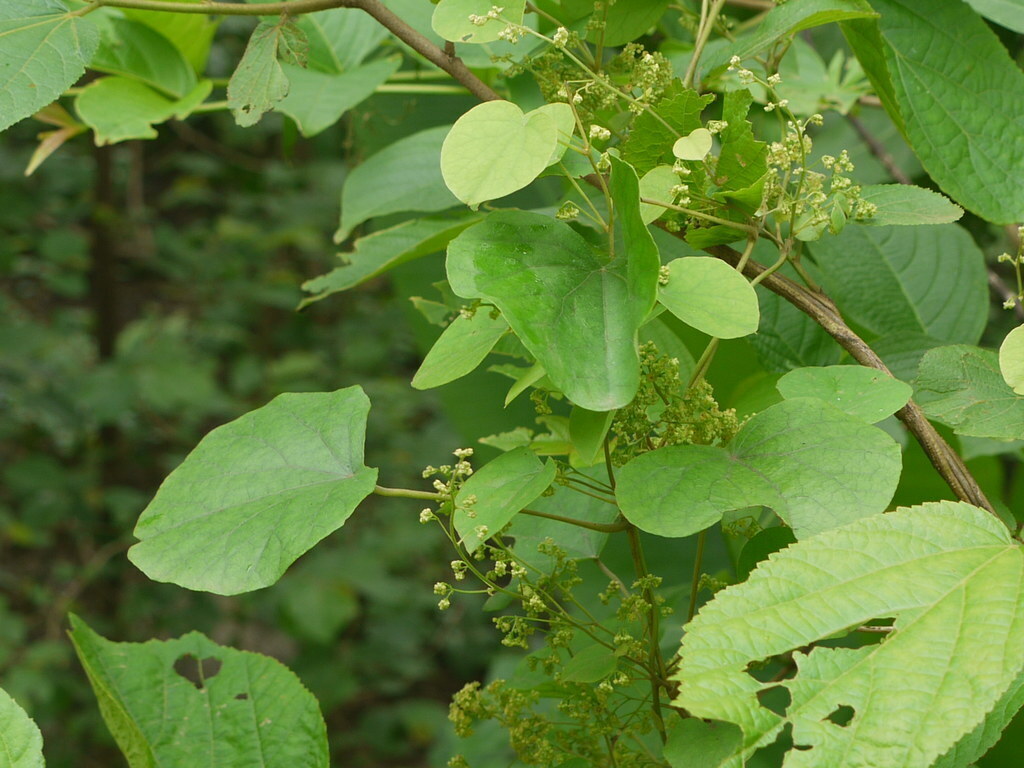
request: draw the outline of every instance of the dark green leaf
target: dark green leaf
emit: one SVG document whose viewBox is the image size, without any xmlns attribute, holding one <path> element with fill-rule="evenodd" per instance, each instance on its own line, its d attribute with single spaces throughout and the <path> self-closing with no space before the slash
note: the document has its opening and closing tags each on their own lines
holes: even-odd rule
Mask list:
<svg viewBox="0 0 1024 768">
<path fill-rule="evenodd" d="M 196 87 L 197 79 L 193 68 L 178 49 L 164 36 L 145 24 L 127 19 L 112 18 L 104 28 L 99 48 L 89 64 L 90 69 L 136 79 L 174 98 L 182 98 Z"/>
<path fill-rule="evenodd" d="M 664 161 L 672 162 L 671 148 L 675 140 L 701 127 L 701 111 L 715 99 L 713 94 L 700 95 L 697 91 L 683 87 L 679 81 L 673 81 L 663 97 L 655 106 L 655 110 L 665 123 L 646 112 L 637 117 L 622 150 L 622 157 L 636 169 L 638 173 L 644 174 Z"/>
</svg>

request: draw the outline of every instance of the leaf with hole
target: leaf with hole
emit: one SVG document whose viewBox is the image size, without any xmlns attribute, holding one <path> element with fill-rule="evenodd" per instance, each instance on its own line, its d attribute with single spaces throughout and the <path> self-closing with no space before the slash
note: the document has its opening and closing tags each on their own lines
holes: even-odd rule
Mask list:
<svg viewBox="0 0 1024 768">
<path fill-rule="evenodd" d="M 281 63 L 301 65 L 305 63 L 308 44 L 303 31 L 293 22 L 283 18 L 275 23 L 263 21 L 254 29 L 241 59 L 229 81 L 227 89 L 228 104 L 238 125 L 248 127 L 256 124 L 266 112 L 287 96 L 290 84 Z"/>
</svg>

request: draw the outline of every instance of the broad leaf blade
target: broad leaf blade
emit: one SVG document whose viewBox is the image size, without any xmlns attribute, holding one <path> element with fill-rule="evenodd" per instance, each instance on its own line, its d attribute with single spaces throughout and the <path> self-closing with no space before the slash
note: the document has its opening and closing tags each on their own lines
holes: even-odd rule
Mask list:
<svg viewBox="0 0 1024 768">
<path fill-rule="evenodd" d="M 168 39 L 185 57 L 196 73 L 202 74 L 205 70 L 213 38 L 220 23 L 219 19 L 215 20 L 208 15 L 132 9 L 121 9 L 126 17 L 143 23 L 155 30 Z M 186 0 L 186 2 L 198 3 L 204 0 Z"/>
<path fill-rule="evenodd" d="M 759 315 L 758 297 L 754 289 L 742 275 L 729 265 L 717 259 L 708 257 L 689 257 L 674 260 L 668 264 L 668 283 L 659 286 L 659 301 L 674 315 L 687 324 L 711 336 L 721 338 L 737 338 L 754 333 L 758 329 Z"/>
<path fill-rule="evenodd" d="M 1010 331 L 1000 346 L 999 353 L 999 365 L 1004 381 L 1019 395 L 1024 395 L 1024 326 L 1020 326 Z"/>
<path fill-rule="evenodd" d="M 141 541 L 128 552 L 130 560 L 154 580 L 172 582 L 187 588 L 229 595 L 258 589 L 276 582 L 292 562 L 330 533 L 343 525 L 358 504 L 374 489 L 376 470 L 363 466 L 363 444 L 369 401 L 358 386 L 331 393 L 283 394 L 267 405 L 210 432 L 166 480 L 140 518 L 134 533 Z"/>
<path fill-rule="evenodd" d="M 99 48 L 89 64 L 90 69 L 136 79 L 174 98 L 182 98 L 196 86 L 197 80 L 194 70 L 181 52 L 164 36 L 144 23 L 128 19 L 110 18 L 104 29 Z"/>
<path fill-rule="evenodd" d="M 980 14 L 1000 25 L 1024 35 L 1024 0 L 966 0 Z"/>
<path fill-rule="evenodd" d="M 862 224 L 880 226 L 898 226 L 951 223 L 961 218 L 964 211 L 939 193 L 912 185 L 887 184 L 864 186 L 861 195 L 862 199 L 877 206 L 877 211 L 872 217 L 857 221 Z"/>
<path fill-rule="evenodd" d="M 95 633 L 75 615 L 71 615 L 71 639 L 95 693 L 106 724 L 132 768 L 194 768 L 201 765 L 235 768 L 258 766 L 269 768 L 327 768 L 329 763 L 326 729 L 316 700 L 291 671 L 270 657 L 223 647 L 195 631 L 175 640 L 140 643 L 114 643 Z"/>
<path fill-rule="evenodd" d="M 787 399 L 802 397 L 811 397 L 819 399 L 869 424 L 874 424 L 893 414 L 907 404 L 913 391 L 909 385 L 875 369 L 852 365 L 799 368 L 784 375 L 777 383 L 778 391 Z"/>
<path fill-rule="evenodd" d="M 331 74 L 341 74 L 359 66 L 388 36 L 387 29 L 368 14 L 357 8 L 335 8 L 301 16 L 297 23 L 305 33 L 310 45 L 308 63 L 311 69 Z"/>
<path fill-rule="evenodd" d="M 412 386 L 417 389 L 430 389 L 453 381 L 473 371 L 488 355 L 500 337 L 508 331 L 508 324 L 499 313 L 492 317 L 492 307 L 481 307 L 472 315 L 467 317 L 461 314 L 446 328 L 430 350 L 412 380 Z"/>
<path fill-rule="evenodd" d="M 4 690 L 0 688 L 0 765 L 4 768 L 43 768 L 44 762 L 42 750 L 43 742 L 40 730 L 24 710 Z"/>
<path fill-rule="evenodd" d="M 86 86 L 76 98 L 75 108 L 83 122 L 93 129 L 96 145 L 114 144 L 126 140 L 156 138 L 157 132 L 153 126 L 172 118 L 177 104 L 138 80 L 117 76 L 100 78 Z"/>
<path fill-rule="evenodd" d="M 431 21 L 432 29 L 443 39 L 458 43 L 484 44 L 500 40 L 499 35 L 509 22 L 522 24 L 526 0 L 509 0 L 501 5 L 501 16 L 503 20 L 490 19 L 481 25 L 474 24 L 470 19 L 471 15 L 485 17 L 495 4 L 489 0 L 441 0 L 435 6 Z"/>
<path fill-rule="evenodd" d="M 265 112 L 269 111 L 289 93 L 289 81 L 282 67 L 282 62 L 301 64 L 303 59 L 304 32 L 294 23 L 283 18 L 277 23 L 261 22 L 252 33 L 243 56 L 231 77 L 227 88 L 228 104 L 234 115 L 237 124 L 244 127 L 255 125 Z"/>
</svg>

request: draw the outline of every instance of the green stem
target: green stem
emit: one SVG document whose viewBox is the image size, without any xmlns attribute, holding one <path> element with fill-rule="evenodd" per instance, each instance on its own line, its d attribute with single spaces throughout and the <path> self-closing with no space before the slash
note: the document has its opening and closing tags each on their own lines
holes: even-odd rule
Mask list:
<svg viewBox="0 0 1024 768">
<path fill-rule="evenodd" d="M 392 488 L 375 485 L 373 492 L 377 495 L 388 497 L 395 497 L 417 499 L 436 501 L 444 501 L 448 499 L 448 496 L 438 493 L 398 488 Z"/>
<path fill-rule="evenodd" d="M 702 17 L 693 53 L 682 82 L 684 87 L 692 88 L 700 57 L 706 44 L 714 23 L 726 0 L 713 0 L 710 9 L 706 14 L 702 13 Z M 702 3 L 703 9 L 707 9 L 707 0 Z"/>
<path fill-rule="evenodd" d="M 548 519 L 565 523 L 593 531 L 605 533 L 613 533 L 630 529 L 630 524 L 624 520 L 616 523 L 603 524 L 580 520 L 559 515 L 530 509 L 523 509 L 520 513 L 532 516 Z"/>
<path fill-rule="evenodd" d="M 697 543 L 697 551 L 695 557 L 688 612 L 687 624 L 692 620 L 696 612 L 696 608 L 701 570 L 706 538 L 706 531 L 702 531 L 698 534 Z"/>
<path fill-rule="evenodd" d="M 724 219 L 715 216 L 662 201 L 644 197 L 641 197 L 641 203 L 653 205 L 661 207 L 688 215 L 699 219 L 718 224 L 723 225 L 745 232 L 749 235 L 757 236 L 759 232 L 757 228 L 742 223 Z"/>
<path fill-rule="evenodd" d="M 667 742 L 667 733 L 661 713 L 661 689 L 663 681 L 668 677 L 659 646 L 659 612 L 653 591 L 648 585 L 643 589 L 644 600 L 648 603 L 647 622 L 648 646 L 648 665 L 650 672 L 650 682 L 652 702 L 652 711 L 656 726 L 663 743 Z M 636 572 L 639 579 L 645 579 L 649 574 L 638 532 L 634 526 L 629 526 L 628 531 L 630 550 Z"/>
<path fill-rule="evenodd" d="M 697 383 L 705 376 L 719 345 L 720 339 L 712 337 L 701 356 L 695 365 L 694 371 L 687 385 L 688 389 L 693 387 Z"/>
</svg>

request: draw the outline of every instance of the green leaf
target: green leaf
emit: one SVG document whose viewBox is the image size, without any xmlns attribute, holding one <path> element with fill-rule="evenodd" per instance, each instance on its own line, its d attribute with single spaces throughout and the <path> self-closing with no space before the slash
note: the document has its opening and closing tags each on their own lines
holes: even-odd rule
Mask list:
<svg viewBox="0 0 1024 768">
<path fill-rule="evenodd" d="M 595 683 L 607 678 L 616 671 L 618 661 L 613 648 L 609 648 L 604 645 L 595 643 L 584 648 L 570 658 L 563 666 L 560 678 L 561 682 Z"/>
<path fill-rule="evenodd" d="M 210 432 L 165 481 L 140 518 L 134 533 L 141 540 L 129 550 L 129 559 L 153 580 L 174 583 L 187 588 L 227 595 L 260 589 L 277 581 L 291 563 L 326 536 L 343 525 L 360 501 L 373 491 L 377 471 L 363 466 L 363 444 L 369 401 L 358 386 L 329 393 L 283 394 L 264 406 Z"/>
<path fill-rule="evenodd" d="M 932 768 L 966 768 L 971 766 L 985 754 L 1001 737 L 1003 731 L 1017 713 L 1024 705 L 1024 677 L 1018 677 L 981 724 L 961 740 L 948 752 L 934 764 Z"/>
<path fill-rule="evenodd" d="M 5 129 L 54 101 L 84 74 L 86 64 L 92 58 L 99 41 L 99 35 L 90 19 L 68 14 L 66 5 L 56 0 L 6 0 L 0 4 L 0 131 Z"/>
<path fill-rule="evenodd" d="M 352 251 L 338 255 L 345 264 L 324 275 L 309 280 L 302 284 L 303 290 L 315 295 L 305 298 L 299 305 L 300 310 L 330 295 L 346 290 L 382 274 L 406 262 L 444 250 L 451 240 L 471 224 L 479 220 L 477 214 L 455 218 L 428 218 L 411 220 L 356 240 Z"/>
<path fill-rule="evenodd" d="M 1008 333 L 999 349 L 999 367 L 1004 380 L 1013 390 L 1017 395 L 1024 395 L 1024 326 L 1019 326 Z"/>
<path fill-rule="evenodd" d="M 498 306 L 518 337 L 545 370 L 550 380 L 576 404 L 593 411 L 607 411 L 623 406 L 633 398 L 639 383 L 639 361 L 636 345 L 637 331 L 653 305 L 658 265 L 657 250 L 639 216 L 638 182 L 630 167 L 613 158 L 611 187 L 617 210 L 617 236 L 623 241 L 612 260 L 568 225 L 539 214 L 514 211 L 498 211 L 464 232 L 449 244 L 447 266 L 449 282 L 456 293 L 465 298 L 481 298 Z"/>
<path fill-rule="evenodd" d="M 688 134 L 676 140 L 672 148 L 673 155 L 677 158 L 688 161 L 702 161 L 711 150 L 713 141 L 712 134 L 705 128 L 698 128 Z"/>
<path fill-rule="evenodd" d="M 716 184 L 724 190 L 746 190 L 763 178 L 767 172 L 767 147 L 765 143 L 755 140 L 750 122 L 746 119 L 753 98 L 748 89 L 742 89 L 725 93 L 723 108 L 723 119 L 729 124 L 720 135 L 722 145 L 713 178 Z M 760 206 L 762 186 L 757 189 L 756 200 L 746 206 L 751 211 Z M 805 0 L 798 5 L 806 4 Z"/>
<path fill-rule="evenodd" d="M 988 288 L 983 254 L 966 231 L 955 224 L 929 226 L 885 228 L 848 227 L 839 235 L 823 239 L 811 245 L 811 252 L 822 271 L 821 280 L 825 289 L 848 318 L 877 335 L 905 332 L 930 335 L 948 342 L 974 343 L 979 339 L 987 318 Z"/>
<path fill-rule="evenodd" d="M 474 472 L 461 488 L 457 497 L 454 524 L 466 550 L 471 553 L 487 538 L 498 533 L 517 513 L 539 497 L 555 480 L 556 468 L 552 460 L 543 463 L 529 448 L 521 447 L 505 453 Z M 486 526 L 487 533 L 482 536 L 478 535 L 479 526 Z M 465 500 L 476 495 L 476 502 L 470 505 Z"/>
<path fill-rule="evenodd" d="M 182 98 L 193 90 L 197 83 L 195 72 L 183 55 L 167 38 L 147 25 L 137 21 L 115 18 L 110 19 L 104 28 L 99 48 L 89 64 L 90 69 L 139 80 L 173 98 Z"/>
<path fill-rule="evenodd" d="M 0 765 L 4 768 L 43 768 L 45 764 L 42 751 L 43 742 L 41 732 L 34 722 L 20 706 L 4 690 L 0 688 Z"/>
<path fill-rule="evenodd" d="M 791 724 L 795 750 L 786 755 L 786 768 L 881 766 L 926 768 L 979 725 L 1017 677 L 1024 662 L 1022 594 L 1019 588 L 1024 572 L 1021 549 L 998 519 L 965 503 L 941 502 L 870 517 L 793 545 L 761 564 L 745 583 L 720 591 L 687 627 L 674 679 L 681 683 L 675 703 L 697 717 L 736 723 L 744 731 L 744 758 L 757 747 L 773 742 L 784 725 Z M 882 617 L 895 617 L 894 630 L 883 642 L 854 648 L 816 646 L 810 653 L 795 650 Z M 747 672 L 747 664 L 792 651 L 798 670 L 793 680 L 761 683 Z M 789 689 L 791 702 L 782 716 L 760 705 L 757 693 L 781 685 Z M 830 721 L 830 716 L 844 707 L 853 709 L 853 720 L 844 727 Z"/>
<path fill-rule="evenodd" d="M 462 377 L 473 371 L 485 359 L 500 337 L 508 331 L 508 324 L 499 313 L 492 317 L 492 308 L 481 307 L 469 317 L 459 314 L 443 332 L 426 356 L 413 378 L 411 383 L 414 388 L 423 390 L 440 386 Z"/>
<path fill-rule="evenodd" d="M 599 41 L 608 46 L 619 46 L 634 40 L 644 34 L 658 23 L 669 4 L 670 0 L 629 0 L 628 2 L 609 4 L 603 6 L 605 24 L 603 28 L 598 27 L 589 31 L 588 40 L 595 43 Z"/>
<path fill-rule="evenodd" d="M 352 70 L 364 61 L 388 36 L 387 29 L 363 10 L 355 8 L 336 8 L 300 16 L 297 23 L 306 35 L 309 45 L 308 66 L 312 69 L 331 74 L 341 74 Z"/>
<path fill-rule="evenodd" d="M 442 145 L 449 130 L 449 126 L 441 126 L 422 131 L 394 142 L 359 165 L 346 178 L 341 197 L 341 223 L 334 237 L 336 243 L 347 238 L 355 227 L 372 217 L 407 211 L 435 212 L 458 205 L 458 200 L 449 192 L 441 175 L 440 157 Z"/>
<path fill-rule="evenodd" d="M 1001 375 L 997 353 L 975 347 L 957 345 L 935 348 L 926 352 L 921 361 L 917 379 L 913 382 L 916 400 L 930 418 L 952 427 L 958 434 L 1007 440 L 1024 439 L 1024 398 L 1014 392 Z"/>
<path fill-rule="evenodd" d="M 759 301 L 760 319 L 757 333 L 745 339 L 757 352 L 767 370 L 782 372 L 805 366 L 824 366 L 838 363 L 843 350 L 814 320 L 782 298 L 759 285 L 756 289 Z"/>
<path fill-rule="evenodd" d="M 758 299 L 754 289 L 746 279 L 732 267 L 719 259 L 708 257 L 688 257 L 674 260 L 668 264 L 668 283 L 658 286 L 659 301 L 674 315 L 687 324 L 713 337 L 724 338 L 737 338 L 754 333 L 758 329 L 759 315 Z"/>
<path fill-rule="evenodd" d="M 190 13 L 190 14 L 132 9 L 121 9 L 127 18 L 143 23 L 158 32 L 170 41 L 184 56 L 196 73 L 202 74 L 205 70 L 213 38 L 220 21 L 212 19 L 209 15 Z M 199 3 L 203 0 L 186 0 L 186 2 Z"/>
<path fill-rule="evenodd" d="M 761 530 L 746 542 L 737 559 L 736 569 L 738 581 L 745 581 L 760 562 L 766 559 L 771 555 L 795 542 L 796 538 L 791 529 L 785 526 L 775 526 Z"/>
<path fill-rule="evenodd" d="M 499 40 L 499 34 L 509 23 L 522 24 L 526 0 L 510 0 L 502 3 L 501 19 L 490 19 L 480 26 L 470 22 L 470 16 L 486 17 L 495 4 L 492 0 L 441 0 L 435 6 L 431 21 L 432 28 L 443 39 L 454 42 L 480 44 L 493 42 Z"/>
<path fill-rule="evenodd" d="M 75 615 L 71 615 L 71 640 L 96 696 L 103 718 L 131 768 L 193 768 L 200 765 L 237 768 L 259 765 L 274 768 L 301 766 L 327 768 L 329 761 L 326 729 L 316 700 L 290 669 L 270 657 L 220 646 L 196 631 L 174 640 L 139 643 L 114 643 L 97 634 Z"/>
<path fill-rule="evenodd" d="M 1018 117 L 1018 105 L 1024 102 L 1024 76 L 990 28 L 962 0 L 934 0 L 923 6 L 915 0 L 871 0 L 880 17 L 877 21 L 849 23 L 846 35 L 893 119 L 899 124 L 926 171 L 944 192 L 969 210 L 994 223 L 1009 224 L 1024 220 L 1024 191 L 1018 181 L 1024 176 L 1024 127 Z"/>
<path fill-rule="evenodd" d="M 980 14 L 1000 25 L 1016 32 L 1024 34 L 1024 0 L 966 0 Z"/>
<path fill-rule="evenodd" d="M 571 412 L 569 422 L 570 434 L 578 461 L 578 467 L 589 467 L 601 461 L 604 455 L 604 442 L 610 428 L 615 415 L 615 411 L 599 412 L 590 411 L 576 406 Z"/>
<path fill-rule="evenodd" d="M 444 141 L 441 152 L 441 172 L 447 186 L 455 196 L 474 209 L 482 202 L 505 196 L 530 184 L 546 167 L 558 144 L 559 132 L 555 121 L 546 111 L 536 110 L 525 115 L 517 105 L 506 101 L 490 101 L 478 105 L 461 116 L 452 127 Z"/>
<path fill-rule="evenodd" d="M 877 206 L 877 211 L 873 217 L 856 221 L 863 224 L 881 226 L 896 226 L 951 223 L 961 218 L 963 210 L 939 193 L 911 185 L 887 184 L 866 186 L 862 189 L 861 198 Z"/>
<path fill-rule="evenodd" d="M 725 512 L 755 505 L 769 506 L 802 538 L 884 510 L 896 489 L 901 467 L 900 448 L 888 435 L 816 399 L 785 400 L 752 417 L 726 448 L 698 445 L 683 445 L 657 449 L 633 459 L 619 471 L 616 493 L 623 515 L 641 529 L 660 536 L 685 538 L 719 521 Z"/>
<path fill-rule="evenodd" d="M 276 111 L 287 115 L 294 120 L 303 136 L 311 138 L 336 123 L 344 113 L 367 98 L 399 68 L 402 57 L 391 57 L 360 66 L 341 74 L 330 74 L 287 64 L 281 66 L 289 82 L 288 94 L 274 107 Z"/>
<path fill-rule="evenodd" d="M 729 723 L 703 721 L 699 719 L 690 717 L 686 719 L 671 718 L 668 731 L 668 739 L 663 748 L 663 756 L 672 768 L 726 768 L 729 760 L 742 746 L 742 732 L 735 726 Z"/>
<path fill-rule="evenodd" d="M 656 119 L 648 110 L 636 117 L 634 124 L 622 148 L 622 159 L 631 164 L 640 174 L 644 174 L 667 159 L 668 163 L 672 162 L 670 148 L 678 138 L 702 127 L 701 114 L 704 108 L 714 100 L 714 94 L 702 95 L 692 89 L 684 88 L 678 80 L 674 80 L 666 90 L 665 95 L 655 106 L 655 111 L 663 120 Z"/>
<path fill-rule="evenodd" d="M 856 418 L 870 424 L 876 423 L 895 413 L 907 403 L 914 392 L 909 385 L 875 369 L 853 365 L 841 365 L 818 368 L 800 368 L 787 373 L 777 382 L 777 388 L 784 398 L 812 397 L 826 402 Z"/>
<path fill-rule="evenodd" d="M 239 126 L 248 127 L 257 123 L 265 112 L 271 109 L 287 95 L 289 90 L 289 80 L 282 67 L 282 62 L 301 65 L 304 61 L 303 50 L 306 43 L 303 31 L 292 22 L 283 19 L 277 23 L 261 22 L 252 33 L 243 56 L 231 77 L 227 89 L 228 103 Z"/>
<path fill-rule="evenodd" d="M 167 120 L 175 114 L 176 103 L 138 80 L 121 77 L 104 77 L 87 85 L 76 98 L 75 107 L 80 117 L 94 132 L 96 145 L 112 144 L 131 139 L 152 139 L 158 135 L 153 125 Z"/>
<path fill-rule="evenodd" d="M 671 190 L 680 182 L 671 165 L 660 165 L 653 168 L 643 175 L 639 182 L 639 193 L 641 198 L 651 199 L 667 203 L 672 203 L 676 197 Z M 649 224 L 660 218 L 667 210 L 664 206 L 642 203 L 640 207 L 641 217 L 645 224 Z"/>
</svg>

